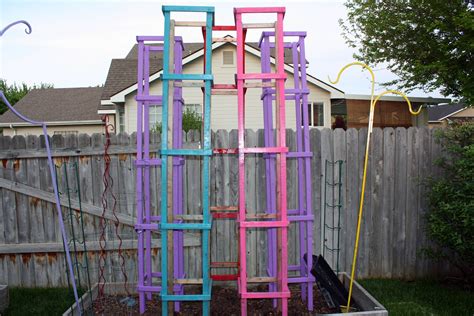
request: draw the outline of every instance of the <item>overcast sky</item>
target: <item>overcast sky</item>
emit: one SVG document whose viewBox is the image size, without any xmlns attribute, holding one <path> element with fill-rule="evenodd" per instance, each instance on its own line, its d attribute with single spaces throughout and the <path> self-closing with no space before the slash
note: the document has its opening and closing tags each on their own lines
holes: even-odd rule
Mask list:
<svg viewBox="0 0 474 316">
<path fill-rule="evenodd" d="M 306 56 L 309 62 L 309 73 L 327 82 L 328 75 L 334 78 L 341 67 L 352 61 L 353 50 L 347 47 L 342 36 L 338 20 L 347 15 L 342 1 L 287 1 L 270 0 L 248 1 L 185 1 L 175 0 L 171 1 L 81 0 L 62 1 L 56 0 L 0 0 L 0 29 L 17 20 L 27 20 L 32 25 L 33 31 L 30 35 L 24 34 L 24 27 L 17 25 L 4 34 L 0 41 L 0 77 L 10 82 L 33 84 L 42 82 L 51 83 L 56 87 L 83 87 L 104 84 L 111 58 L 124 58 L 134 43 L 136 35 L 161 35 L 163 31 L 163 19 L 161 4 L 183 4 L 210 5 L 216 7 L 216 24 L 233 24 L 233 7 L 244 6 L 287 6 L 284 25 L 286 31 L 307 31 L 306 48 Z M 345 76 L 337 87 L 350 94 L 370 94 L 370 84 L 366 73 L 355 68 L 345 72 Z M 183 41 L 192 42 L 203 40 L 200 31 L 180 28 L 177 33 L 187 30 Z M 394 78 L 392 74 L 380 66 L 376 72 L 376 81 L 381 82 Z M 440 97 L 439 93 L 426 93 L 420 90 L 410 95 Z M 256 30 L 249 34 L 249 40 L 258 40 L 260 31 Z M 186 16 L 173 15 L 177 20 L 190 18 Z M 200 15 L 193 20 L 202 19 Z"/>
</svg>

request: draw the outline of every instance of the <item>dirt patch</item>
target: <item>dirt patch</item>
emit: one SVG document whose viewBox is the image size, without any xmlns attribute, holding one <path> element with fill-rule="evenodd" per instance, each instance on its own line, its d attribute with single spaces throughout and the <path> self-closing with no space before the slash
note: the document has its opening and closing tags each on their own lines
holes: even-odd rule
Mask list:
<svg viewBox="0 0 474 316">
<path fill-rule="evenodd" d="M 240 315 L 240 299 L 237 290 L 233 288 L 226 288 L 218 286 L 214 286 L 212 290 L 211 311 L 211 315 Z M 124 300 L 124 296 L 105 296 L 101 301 L 97 300 L 94 303 L 94 315 L 139 315 L 138 296 L 134 295 L 133 298 L 137 304 L 129 308 Z M 306 305 L 302 300 L 299 286 L 292 286 L 290 289 L 292 294 L 289 300 L 289 315 L 313 315 L 317 313 L 330 313 L 339 311 L 327 307 L 322 297 L 315 286 L 314 297 L 314 308 L 313 312 L 308 312 Z M 272 300 L 268 299 L 248 299 L 248 315 L 279 315 L 273 307 Z M 174 315 L 201 315 L 202 306 L 202 302 L 181 302 L 181 311 Z M 161 302 L 158 295 L 155 295 L 152 301 L 147 301 L 147 306 L 145 315 L 157 315 L 161 314 Z M 187 294 L 198 293 L 198 289 L 186 291 Z M 259 291 L 265 291 L 264 287 L 256 289 Z"/>
</svg>

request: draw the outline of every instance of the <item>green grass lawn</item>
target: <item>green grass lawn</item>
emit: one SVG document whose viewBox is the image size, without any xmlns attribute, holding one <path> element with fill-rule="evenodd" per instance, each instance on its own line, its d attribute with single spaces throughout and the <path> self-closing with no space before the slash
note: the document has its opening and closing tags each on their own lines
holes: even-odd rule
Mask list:
<svg viewBox="0 0 474 316">
<path fill-rule="evenodd" d="M 474 315 L 474 293 L 461 290 L 452 286 L 443 285 L 438 282 L 430 280 L 419 280 L 415 282 L 408 282 L 397 280 L 391 280 L 370 279 L 358 281 L 365 288 L 389 311 L 389 315 L 460 315 Z"/>
<path fill-rule="evenodd" d="M 10 288 L 9 291 L 10 299 L 10 303 L 5 315 L 9 316 L 40 315 L 47 315 L 51 316 L 56 315 L 62 315 L 74 302 L 74 298 L 73 293 L 66 288 Z"/>
</svg>

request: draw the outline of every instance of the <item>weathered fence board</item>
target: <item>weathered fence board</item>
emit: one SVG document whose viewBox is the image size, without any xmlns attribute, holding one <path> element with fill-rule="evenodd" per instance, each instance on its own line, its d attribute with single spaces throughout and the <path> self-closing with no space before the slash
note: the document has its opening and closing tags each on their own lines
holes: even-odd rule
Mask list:
<svg viewBox="0 0 474 316">
<path fill-rule="evenodd" d="M 441 177 L 441 171 L 433 163 L 442 154 L 439 145 L 434 142 L 434 132 L 425 128 L 396 128 L 374 129 L 367 181 L 357 273 L 357 277 L 397 277 L 412 278 L 447 272 L 446 268 L 431 262 L 420 254 L 420 250 L 431 244 L 425 233 L 425 215 L 428 209 L 426 190 L 421 180 L 429 176 Z M 33 136 L 0 137 L 0 283 L 25 286 L 50 286 L 67 285 L 64 256 L 52 191 L 52 186 L 44 148 L 44 138 Z M 311 129 L 310 134 L 312 179 L 314 224 L 314 254 L 321 254 L 323 245 L 322 235 L 326 160 L 333 161 L 344 160 L 342 175 L 342 203 L 340 245 L 340 270 L 350 272 L 356 228 L 367 130 L 347 130 Z M 66 184 L 64 164 L 78 166 L 77 177 L 71 168 L 68 173 L 72 213 L 77 215 L 80 201 L 83 212 L 85 237 L 92 281 L 97 281 L 99 251 L 100 217 L 103 211 L 102 203 L 104 160 L 104 136 L 99 134 L 89 135 L 52 136 L 54 162 L 58 168 L 58 182 L 63 190 Z M 120 222 L 119 231 L 124 241 L 122 246 L 124 262 L 129 281 L 136 280 L 136 234 L 133 228 L 136 214 L 135 181 L 135 135 L 120 134 L 112 136 L 109 152 L 111 156 L 112 191 L 117 198 L 116 213 Z M 238 199 L 238 168 L 236 155 L 215 155 L 211 161 L 211 206 L 236 206 Z M 246 157 L 247 207 L 250 213 L 262 213 L 266 208 L 265 175 L 265 161 L 262 155 L 257 154 Z M 235 220 L 214 220 L 211 238 L 213 246 L 211 253 L 212 260 L 233 261 L 237 259 L 237 240 Z M 184 170 L 184 213 L 189 214 L 201 214 L 201 158 L 188 156 Z M 121 260 L 117 253 L 118 243 L 111 206 L 112 198 L 110 194 L 105 197 L 110 207 L 104 211 L 109 227 L 106 233 L 107 268 L 106 275 L 108 281 L 122 281 Z M 250 275 L 261 276 L 266 273 L 266 233 L 257 229 L 248 231 L 247 242 L 248 262 Z M 188 277 L 200 277 L 201 271 L 199 234 L 187 233 L 185 239 L 185 260 Z M 287 171 L 288 187 L 288 208 L 297 208 L 298 159 L 289 159 Z M 160 167 L 150 169 L 152 214 L 160 215 Z M 237 132 L 220 130 L 213 133 L 213 146 L 223 148 L 237 148 Z M 69 200 L 65 191 L 60 195 L 67 226 L 72 224 L 76 234 L 82 230 L 78 216 L 69 216 Z M 291 264 L 299 261 L 297 230 L 292 226 L 289 231 L 289 252 Z M 246 146 L 263 146 L 263 131 L 246 131 Z M 192 131 L 183 135 L 184 148 L 197 148 L 200 140 L 200 133 Z M 159 234 L 153 236 L 153 264 L 158 268 L 160 263 Z M 159 156 L 160 136 L 152 133 L 150 146 L 153 158 Z M 296 133 L 289 129 L 286 141 L 291 151 L 296 147 Z M 329 181 L 338 181 L 338 170 L 327 174 Z M 327 203 L 334 204 L 336 196 L 329 195 Z M 327 236 L 329 245 L 333 242 L 333 234 Z M 233 269 L 222 269 L 221 272 L 230 273 Z M 331 264 L 335 265 L 335 256 L 331 256 Z M 80 251 L 79 260 L 85 259 Z"/>
</svg>

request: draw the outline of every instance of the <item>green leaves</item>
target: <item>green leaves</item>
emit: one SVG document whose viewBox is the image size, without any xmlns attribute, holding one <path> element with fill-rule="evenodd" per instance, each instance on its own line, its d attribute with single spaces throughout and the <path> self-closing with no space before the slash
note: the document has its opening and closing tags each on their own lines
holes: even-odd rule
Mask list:
<svg viewBox="0 0 474 316">
<path fill-rule="evenodd" d="M 182 123 L 183 129 L 186 133 L 190 130 L 196 130 L 201 131 L 202 122 L 202 118 L 200 114 L 188 108 L 183 113 L 183 121 Z"/>
<path fill-rule="evenodd" d="M 474 63 L 474 11 L 461 1 L 437 1 L 415 0 L 383 1 L 352 0 L 345 3 L 348 13 L 346 21 L 339 20 L 344 36 L 348 45 L 358 50 L 353 57 L 371 65 L 383 64 L 400 78 L 387 84 L 396 84 L 398 88 L 407 91 L 420 88 L 430 91 L 440 88 L 443 94 L 466 99 L 467 103 L 474 104 L 474 81 L 473 77 Z"/>
<path fill-rule="evenodd" d="M 447 258 L 464 272 L 467 278 L 474 282 L 474 152 L 474 123 L 465 123 L 463 124 L 456 124 L 447 129 L 439 130 L 437 136 L 437 140 L 443 147 L 444 157 L 436 162 L 444 171 L 443 179 L 428 179 L 430 210 L 427 214 L 427 229 L 430 237 L 440 247 L 442 251 L 430 251 L 436 253 L 441 257 Z"/>
</svg>

